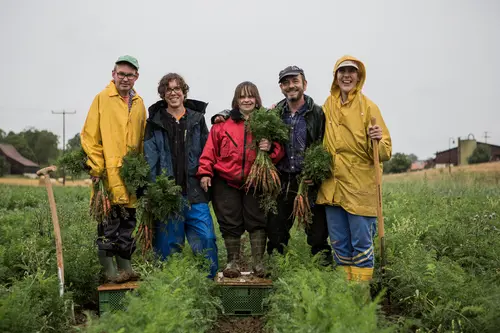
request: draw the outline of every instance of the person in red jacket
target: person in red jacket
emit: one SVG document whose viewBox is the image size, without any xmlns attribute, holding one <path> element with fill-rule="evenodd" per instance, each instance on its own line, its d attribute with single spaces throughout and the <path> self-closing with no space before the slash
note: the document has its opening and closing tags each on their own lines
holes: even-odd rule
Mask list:
<svg viewBox="0 0 500 333">
<path fill-rule="evenodd" d="M 229 119 L 223 123 L 213 125 L 199 162 L 198 175 L 203 190 L 207 191 L 212 188 L 212 203 L 225 244 L 228 256 L 228 263 L 223 272 L 223 276 L 232 278 L 240 276 L 240 270 L 238 263 L 240 252 L 240 239 L 245 230 L 249 232 L 253 262 L 253 274 L 262 278 L 265 274 L 265 268 L 262 261 L 266 245 L 266 217 L 259 205 L 258 196 L 254 196 L 252 191 L 246 192 L 242 187 L 256 157 L 256 151 L 249 146 L 253 139 L 252 135 L 245 129 L 245 121 L 254 110 L 261 107 L 262 103 L 258 89 L 255 84 L 246 81 L 239 84 L 235 90 Z M 263 139 L 259 143 L 258 149 L 269 152 L 271 159 L 275 165 L 284 155 L 284 149 L 280 144 Z"/>
</svg>

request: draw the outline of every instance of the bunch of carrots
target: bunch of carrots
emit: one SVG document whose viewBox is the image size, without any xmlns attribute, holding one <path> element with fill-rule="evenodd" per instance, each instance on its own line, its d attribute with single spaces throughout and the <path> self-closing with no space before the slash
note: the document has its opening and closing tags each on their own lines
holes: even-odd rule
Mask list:
<svg viewBox="0 0 500 333">
<path fill-rule="evenodd" d="M 104 223 L 109 215 L 111 210 L 110 193 L 106 190 L 105 180 L 102 176 L 98 181 L 93 182 L 93 188 L 89 210 L 89 214 L 93 219 L 99 223 Z M 88 157 L 83 149 L 79 147 L 79 149 L 68 151 L 57 160 L 56 164 L 62 169 L 74 178 L 78 177 L 83 173 L 89 174 L 91 168 L 87 165 Z"/>
<path fill-rule="evenodd" d="M 256 150 L 256 158 L 246 179 L 244 186 L 247 193 L 253 188 L 255 193 L 260 193 L 260 205 L 266 214 L 270 211 L 276 213 L 277 206 L 276 199 L 281 189 L 281 184 L 278 172 L 268 153 L 259 149 L 258 144 L 262 139 L 266 139 L 272 142 L 277 142 L 282 143 L 288 141 L 289 137 L 289 129 L 281 120 L 279 108 L 268 110 L 263 107 L 252 112 L 249 117 L 246 124 L 246 129 L 252 134 L 253 140 L 253 144 Z"/>
<path fill-rule="evenodd" d="M 162 221 L 164 224 L 169 223 L 167 219 L 179 219 L 183 216 L 181 213 L 186 203 L 182 195 L 182 187 L 176 184 L 174 179 L 170 178 L 163 172 L 161 175 L 157 176 L 154 182 L 150 182 L 147 187 L 143 196 L 139 198 L 137 208 L 140 214 L 140 218 L 138 222 L 135 238 L 141 244 L 143 257 L 152 246 L 154 226 L 154 221 Z"/>
<path fill-rule="evenodd" d="M 292 216 L 297 219 L 300 225 L 306 226 L 312 223 L 312 219 L 311 204 L 308 196 L 309 188 L 309 184 L 319 184 L 326 179 L 332 177 L 332 169 L 333 157 L 331 153 L 327 151 L 321 143 L 315 143 L 306 149 L 304 156 L 303 167 L 300 177 L 299 187 L 294 202 Z"/>
</svg>

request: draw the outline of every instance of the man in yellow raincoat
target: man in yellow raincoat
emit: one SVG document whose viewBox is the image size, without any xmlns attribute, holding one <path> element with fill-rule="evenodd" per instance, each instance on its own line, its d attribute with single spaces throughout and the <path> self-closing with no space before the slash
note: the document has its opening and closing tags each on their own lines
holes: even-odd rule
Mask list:
<svg viewBox="0 0 500 333">
<path fill-rule="evenodd" d="M 81 133 L 81 145 L 88 157 L 88 164 L 93 181 L 96 182 L 103 178 L 111 198 L 111 209 L 108 220 L 98 224 L 98 237 L 97 242 L 99 259 L 104 268 L 108 281 L 118 283 L 137 278 L 137 274 L 132 269 L 130 259 L 136 247 L 132 235 L 136 225 L 136 218 L 134 204 L 136 200 L 135 193 L 129 195 L 119 173 L 122 163 L 122 159 L 131 147 L 142 151 L 146 119 L 146 112 L 143 100 L 136 92 L 133 87 L 139 75 L 138 71 L 139 67 L 138 61 L 133 57 L 127 55 L 119 57 L 112 72 L 112 82 L 94 98 Z M 119 272 L 116 270 L 113 259 L 115 255 Z"/>
<path fill-rule="evenodd" d="M 379 154 L 380 162 L 389 160 L 392 153 L 391 137 L 377 105 L 361 93 L 366 77 L 365 65 L 354 57 L 344 56 L 335 63 L 333 82 L 330 95 L 323 104 L 326 120 L 324 146 L 334 155 L 333 176 L 322 183 L 316 203 L 326 206 L 327 224 L 336 262 L 344 268 L 349 279 L 360 281 L 370 281 L 373 275 L 374 257 L 373 239 L 376 231 L 376 219 L 377 197 L 372 140 L 379 140 Z M 376 117 L 376 126 L 371 126 L 371 117 Z"/>
</svg>

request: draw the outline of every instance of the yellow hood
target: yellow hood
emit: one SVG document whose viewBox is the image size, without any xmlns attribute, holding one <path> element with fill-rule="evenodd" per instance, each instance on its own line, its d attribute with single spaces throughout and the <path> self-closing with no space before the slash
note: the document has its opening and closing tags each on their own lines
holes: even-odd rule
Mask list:
<svg viewBox="0 0 500 333">
<path fill-rule="evenodd" d="M 361 91 L 365 82 L 366 78 L 366 70 L 364 64 L 359 60 L 352 56 L 346 55 L 338 59 L 334 67 L 333 73 L 334 77 L 333 82 L 331 86 L 331 95 L 338 97 L 340 94 L 340 88 L 337 83 L 337 79 L 336 74 L 337 74 L 338 66 L 343 62 L 347 60 L 354 61 L 358 64 L 359 68 L 358 72 L 359 80 L 356 88 L 352 90 L 349 94 L 348 101 L 351 101 L 356 94 Z"/>
</svg>

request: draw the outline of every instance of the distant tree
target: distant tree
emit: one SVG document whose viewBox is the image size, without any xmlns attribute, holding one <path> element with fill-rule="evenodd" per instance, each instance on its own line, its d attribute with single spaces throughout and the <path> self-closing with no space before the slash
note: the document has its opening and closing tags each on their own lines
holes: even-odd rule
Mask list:
<svg viewBox="0 0 500 333">
<path fill-rule="evenodd" d="M 59 154 L 58 147 L 57 149 L 58 141 L 58 137 L 53 133 L 49 131 L 45 130 L 40 131 L 34 128 L 29 128 L 20 133 L 25 138 L 28 145 L 32 150 L 35 156 L 35 161 L 40 164 L 45 165 L 49 163 L 49 160 L 53 160 L 57 158 Z"/>
<path fill-rule="evenodd" d="M 9 144 L 10 144 L 24 157 L 33 161 L 36 161 L 36 157 L 33 151 L 28 144 L 28 143 L 25 137 L 21 134 L 17 134 L 11 131 L 4 137 L 3 142 Z"/>
<path fill-rule="evenodd" d="M 6 135 L 6 132 L 1 129 L 0 130 L 0 142 L 4 142 L 3 141 Z"/>
<path fill-rule="evenodd" d="M 66 145 L 66 150 L 69 151 L 75 150 L 80 148 L 81 146 L 80 133 L 77 133 L 73 138 L 69 139 Z"/>
<path fill-rule="evenodd" d="M 408 171 L 410 169 L 412 162 L 408 155 L 407 155 L 403 153 L 395 153 L 390 160 L 384 163 L 384 173 L 400 173 Z"/>
<path fill-rule="evenodd" d="M 418 161 L 418 157 L 414 154 L 409 154 L 408 156 L 412 163 Z"/>
<path fill-rule="evenodd" d="M 471 155 L 468 159 L 468 163 L 471 164 L 475 164 L 480 163 L 489 162 L 491 158 L 491 152 L 488 146 L 482 145 L 478 145 Z"/>
<path fill-rule="evenodd" d="M 2 156 L 0 156 L 0 177 L 4 176 L 5 175 L 10 173 L 10 166 L 6 159 Z"/>
</svg>

